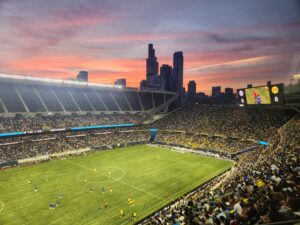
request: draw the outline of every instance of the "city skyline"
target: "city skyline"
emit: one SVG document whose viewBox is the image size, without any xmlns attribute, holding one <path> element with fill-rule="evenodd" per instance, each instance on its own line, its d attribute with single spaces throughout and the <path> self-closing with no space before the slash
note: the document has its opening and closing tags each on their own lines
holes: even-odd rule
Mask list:
<svg viewBox="0 0 300 225">
<path fill-rule="evenodd" d="M 197 91 L 211 94 L 211 86 L 217 86 L 238 88 L 245 87 L 249 83 L 260 85 L 271 79 L 273 83 L 280 82 L 288 82 L 293 72 L 299 72 L 300 30 L 300 7 L 298 1 L 253 1 L 249 2 L 231 1 L 225 5 L 223 1 L 154 1 L 125 1 L 121 3 L 117 1 L 60 1 L 42 2 L 30 0 L 25 2 L 0 0 L 0 23 L 2 30 L 0 38 L 0 73 L 27 74 L 36 76 L 65 79 L 74 78 L 80 70 L 88 70 L 90 82 L 111 83 L 120 78 L 126 78 L 127 86 L 132 87 L 138 87 L 140 81 L 146 77 L 147 44 L 152 42 L 155 46 L 156 54 L 160 65 L 167 64 L 172 65 L 174 51 L 183 51 L 185 59 L 184 72 L 184 85 L 187 89 L 188 81 L 193 80 L 197 83 Z"/>
</svg>

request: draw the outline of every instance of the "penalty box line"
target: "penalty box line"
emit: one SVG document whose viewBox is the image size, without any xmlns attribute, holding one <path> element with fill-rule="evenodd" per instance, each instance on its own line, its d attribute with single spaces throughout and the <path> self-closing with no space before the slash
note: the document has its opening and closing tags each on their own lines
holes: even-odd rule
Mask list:
<svg viewBox="0 0 300 225">
<path fill-rule="evenodd" d="M 117 181 L 123 184 L 133 188 L 137 190 L 147 194 L 158 199 L 163 200 L 165 200 L 159 196 L 156 195 L 146 191 L 142 189 L 130 184 L 118 179 L 108 176 L 104 174 L 102 175 L 104 176 L 111 179 L 115 181 Z M 94 170 L 90 168 L 78 163 L 72 161 L 66 160 L 66 161 L 78 166 L 79 166 L 90 171 L 92 171 Z"/>
</svg>

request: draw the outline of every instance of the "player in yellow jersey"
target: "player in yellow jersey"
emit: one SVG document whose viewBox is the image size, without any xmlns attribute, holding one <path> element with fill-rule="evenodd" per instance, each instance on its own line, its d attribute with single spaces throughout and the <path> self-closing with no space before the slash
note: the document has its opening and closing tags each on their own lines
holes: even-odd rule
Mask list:
<svg viewBox="0 0 300 225">
<path fill-rule="evenodd" d="M 137 216 L 136 212 L 133 212 L 131 218 L 134 222 L 136 220 L 136 216 Z"/>
<path fill-rule="evenodd" d="M 134 206 L 134 201 L 135 203 L 134 199 L 131 199 L 131 203 L 130 206 Z"/>
<path fill-rule="evenodd" d="M 123 210 L 121 208 L 120 213 L 120 217 L 123 218 L 125 217 L 125 214 Z"/>
</svg>

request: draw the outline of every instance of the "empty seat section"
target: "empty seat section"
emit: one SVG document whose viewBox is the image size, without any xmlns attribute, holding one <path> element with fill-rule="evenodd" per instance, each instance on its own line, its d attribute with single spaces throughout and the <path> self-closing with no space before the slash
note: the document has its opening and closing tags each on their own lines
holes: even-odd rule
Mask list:
<svg viewBox="0 0 300 225">
<path fill-rule="evenodd" d="M 151 110 L 149 109 L 153 108 L 152 95 L 152 93 L 146 92 L 141 92 L 139 93 L 141 100 L 141 101 L 143 105 L 144 110 Z"/>
<path fill-rule="evenodd" d="M 155 107 L 157 107 L 163 104 L 164 102 L 164 94 L 160 93 L 153 93 Z"/>
<path fill-rule="evenodd" d="M 48 111 L 53 112 L 58 112 L 63 111 L 63 110 L 60 105 L 54 93 L 51 88 L 47 87 L 37 86 L 36 89 L 39 95 L 43 101 L 46 106 L 48 110 Z"/>
<path fill-rule="evenodd" d="M 130 111 L 130 109 L 124 96 L 124 92 L 113 92 L 112 94 L 117 103 L 123 112 L 124 111 Z"/>
<path fill-rule="evenodd" d="M 142 110 L 139 100 L 138 96 L 136 92 L 126 92 L 126 96 L 129 103 L 130 104 L 133 111 L 142 111 Z"/>
<path fill-rule="evenodd" d="M 67 90 L 62 90 L 62 88 L 53 88 L 53 90 L 59 99 L 66 111 L 80 111 L 80 108 L 79 110 L 71 97 L 68 92 L 68 88 L 64 88 Z"/>
<path fill-rule="evenodd" d="M 14 86 L 8 83 L 0 83 L 0 97 L 5 105 L 8 112 L 26 112 L 26 110 L 15 89 Z"/>
<path fill-rule="evenodd" d="M 107 108 L 108 108 L 109 111 L 119 111 L 119 110 L 112 97 L 109 93 L 110 92 L 106 92 L 103 91 L 99 92 L 99 94 Z"/>
<path fill-rule="evenodd" d="M 86 95 L 96 111 L 106 111 L 106 109 L 99 96 L 98 97 L 98 93 L 95 91 L 88 91 L 87 90 Z"/>
<path fill-rule="evenodd" d="M 77 104 L 83 112 L 84 111 L 93 111 L 92 107 L 91 106 L 81 90 L 79 89 L 72 89 L 69 93 L 72 95 Z"/>
<path fill-rule="evenodd" d="M 30 112 L 45 112 L 46 110 L 43 105 L 35 90 L 32 85 L 28 85 L 16 84 L 15 86 L 17 89 L 22 98 Z"/>
</svg>

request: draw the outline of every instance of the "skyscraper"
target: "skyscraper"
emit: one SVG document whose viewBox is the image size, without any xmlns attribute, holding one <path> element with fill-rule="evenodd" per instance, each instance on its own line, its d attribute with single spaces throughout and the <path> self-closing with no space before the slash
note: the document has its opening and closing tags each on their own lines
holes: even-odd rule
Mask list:
<svg viewBox="0 0 300 225">
<path fill-rule="evenodd" d="M 189 102 L 193 102 L 195 101 L 196 93 L 196 83 L 193 79 L 192 81 L 189 81 L 188 86 L 188 95 L 187 97 Z"/>
<path fill-rule="evenodd" d="M 160 75 L 162 78 L 164 82 L 164 90 L 169 91 L 171 90 L 171 81 L 172 71 L 172 67 L 166 64 L 163 64 L 160 68 Z"/>
<path fill-rule="evenodd" d="M 155 55 L 155 49 L 153 48 L 153 44 L 149 44 L 148 47 L 148 57 L 146 61 L 146 77 L 147 81 L 151 80 L 151 77 L 155 75 L 158 75 L 158 65 L 159 65 L 157 61 L 157 57 Z"/>
<path fill-rule="evenodd" d="M 183 52 L 179 51 L 181 52 L 175 52 L 173 56 L 173 72 L 171 82 L 172 84 L 171 91 L 177 92 L 178 96 L 178 100 L 177 105 L 178 107 L 182 106 L 184 102 L 183 87 L 183 63 L 184 61 L 183 56 Z"/>
<path fill-rule="evenodd" d="M 78 75 L 77 76 L 77 80 L 80 81 L 88 82 L 88 72 L 86 71 L 80 71 Z"/>
<path fill-rule="evenodd" d="M 230 95 L 234 94 L 233 93 L 233 88 L 228 88 L 230 87 L 226 88 L 225 89 L 225 94 Z"/>
<path fill-rule="evenodd" d="M 215 97 L 219 97 L 221 93 L 221 86 L 215 86 L 213 87 L 212 88 L 212 96 Z"/>
<path fill-rule="evenodd" d="M 121 87 L 126 88 L 126 79 L 122 78 L 120 79 L 115 80 L 114 85 L 123 86 Z"/>
</svg>

